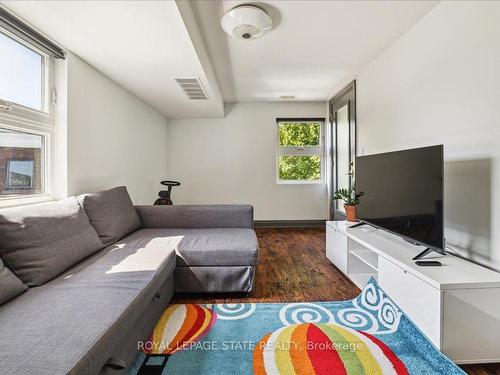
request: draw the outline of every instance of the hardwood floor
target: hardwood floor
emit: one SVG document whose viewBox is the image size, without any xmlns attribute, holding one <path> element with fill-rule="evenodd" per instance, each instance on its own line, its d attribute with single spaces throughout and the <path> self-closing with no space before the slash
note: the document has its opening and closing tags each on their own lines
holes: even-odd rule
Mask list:
<svg viewBox="0 0 500 375">
<path fill-rule="evenodd" d="M 252 295 L 176 295 L 173 302 L 180 303 L 226 303 L 243 301 L 248 302 L 277 302 L 328 301 L 352 299 L 358 295 L 359 289 L 338 270 L 325 256 L 325 230 L 313 228 L 303 229 L 298 228 L 288 229 L 268 229 L 261 228 L 256 230 L 260 247 L 260 259 L 257 268 L 256 287 Z M 489 364 L 487 365 L 473 365 L 461 366 L 463 370 L 472 375 L 500 375 L 500 364 Z"/>
<path fill-rule="evenodd" d="M 225 303 L 244 301 L 251 302 L 289 302 L 345 300 L 355 298 L 360 290 L 346 278 L 325 256 L 325 232 L 321 229 L 265 229 L 261 228 L 256 230 L 260 248 L 260 257 L 256 272 L 256 286 L 254 292 L 250 295 L 194 295 L 176 296 L 176 302 Z"/>
</svg>

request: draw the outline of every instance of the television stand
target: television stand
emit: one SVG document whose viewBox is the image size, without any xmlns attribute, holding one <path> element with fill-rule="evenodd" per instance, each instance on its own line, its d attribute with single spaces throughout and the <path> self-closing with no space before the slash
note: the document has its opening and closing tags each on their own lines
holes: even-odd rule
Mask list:
<svg viewBox="0 0 500 375">
<path fill-rule="evenodd" d="M 433 249 L 427 248 L 420 253 L 411 259 L 414 260 L 418 260 L 424 257 L 428 254 L 434 251 Z"/>
<path fill-rule="evenodd" d="M 457 363 L 477 363 L 500 362 L 500 316 L 500 274 L 450 254 L 440 255 L 441 267 L 419 267 L 412 259 L 424 248 L 409 243 L 402 238 L 371 226 L 354 227 L 353 223 L 342 221 L 328 221 L 326 225 L 326 257 L 357 286 L 362 289 L 371 277 L 375 278 L 381 287 L 400 308 L 444 354 Z"/>
</svg>

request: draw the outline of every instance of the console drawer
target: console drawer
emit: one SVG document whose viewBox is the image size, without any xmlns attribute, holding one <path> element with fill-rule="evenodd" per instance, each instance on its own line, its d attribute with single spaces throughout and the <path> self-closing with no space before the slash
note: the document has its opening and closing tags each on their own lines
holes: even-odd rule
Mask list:
<svg viewBox="0 0 500 375">
<path fill-rule="evenodd" d="M 441 292 L 435 288 L 393 263 L 382 257 L 379 257 L 379 272 L 378 279 L 380 285 L 393 300 L 437 347 L 441 349 Z"/>
</svg>

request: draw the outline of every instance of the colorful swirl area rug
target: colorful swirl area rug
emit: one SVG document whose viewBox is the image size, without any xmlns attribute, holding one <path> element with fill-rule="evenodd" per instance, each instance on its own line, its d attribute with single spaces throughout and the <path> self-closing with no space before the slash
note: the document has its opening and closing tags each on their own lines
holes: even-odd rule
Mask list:
<svg viewBox="0 0 500 375">
<path fill-rule="evenodd" d="M 130 374 L 172 374 L 193 375 L 197 374 L 230 375 L 236 374 L 277 375 L 350 374 L 354 375 L 401 374 L 465 374 L 462 370 L 437 350 L 433 345 L 372 279 L 357 298 L 349 301 L 308 303 L 253 303 L 205 305 L 187 304 L 170 305 L 163 314 L 148 341 L 138 343 L 142 353 L 137 357 Z"/>
</svg>

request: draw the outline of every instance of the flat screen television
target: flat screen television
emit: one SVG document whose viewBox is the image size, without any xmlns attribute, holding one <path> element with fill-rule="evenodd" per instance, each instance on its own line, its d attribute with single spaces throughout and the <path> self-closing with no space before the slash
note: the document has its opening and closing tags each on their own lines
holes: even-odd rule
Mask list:
<svg viewBox="0 0 500 375">
<path fill-rule="evenodd" d="M 360 221 L 385 230 L 400 236 L 412 243 L 425 246 L 431 251 L 436 251 L 441 253 L 445 251 L 443 228 L 443 174 L 444 166 L 442 145 L 356 157 L 355 170 L 356 191 L 364 193 L 356 210 L 357 216 Z"/>
</svg>

